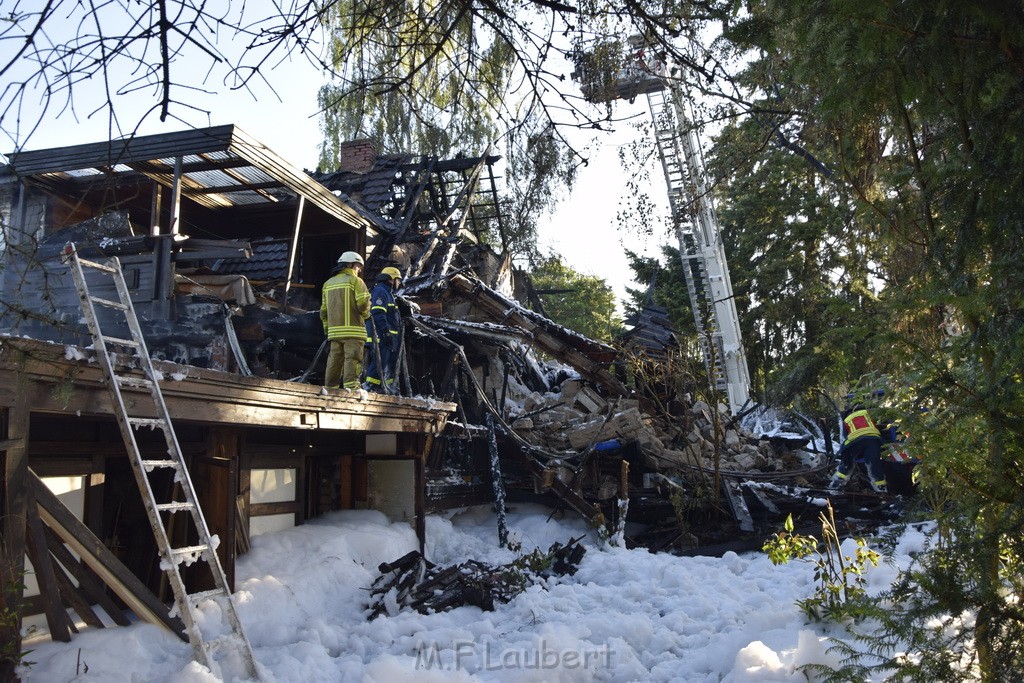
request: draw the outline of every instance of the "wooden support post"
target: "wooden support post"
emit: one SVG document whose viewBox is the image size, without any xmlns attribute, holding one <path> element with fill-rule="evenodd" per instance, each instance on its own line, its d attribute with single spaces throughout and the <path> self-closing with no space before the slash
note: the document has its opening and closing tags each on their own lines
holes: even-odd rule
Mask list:
<svg viewBox="0 0 1024 683">
<path fill-rule="evenodd" d="M 338 479 L 339 485 L 338 508 L 343 510 L 354 509 L 353 469 L 353 460 L 351 454 L 342 454 L 339 459 L 339 475 Z"/>
<path fill-rule="evenodd" d="M 289 251 L 289 256 L 285 287 L 281 305 L 281 310 L 286 310 L 290 288 L 294 274 L 294 267 L 299 241 L 301 223 L 304 209 L 305 197 L 300 194 L 298 204 L 293 236 Z"/>
<path fill-rule="evenodd" d="M 19 611 L 23 599 L 22 576 L 24 569 L 27 509 L 26 479 L 28 470 L 27 463 L 27 450 L 29 414 L 25 400 L 17 400 L 12 407 L 0 410 L 5 440 L 3 456 L 2 483 L 0 490 L 3 501 L 3 517 L 0 521 L 0 589 L 0 609 Z M 21 652 L 20 618 L 13 623 L 0 624 L 0 642 L 11 645 L 15 652 Z M 15 671 L 17 660 L 4 658 L 0 662 L 0 681 L 16 681 Z"/>
<path fill-rule="evenodd" d="M 98 534 L 102 533 L 104 504 L 106 455 L 101 453 L 97 453 L 93 455 L 89 473 L 85 481 L 85 503 L 83 520 L 88 527 Z"/>
<path fill-rule="evenodd" d="M 419 541 L 419 548 L 421 555 L 425 553 L 425 526 L 426 504 L 425 496 L 426 490 L 425 462 L 429 449 L 417 454 L 414 462 L 415 474 L 414 478 L 415 496 L 414 510 L 416 535 Z"/>
<path fill-rule="evenodd" d="M 168 233 L 174 235 L 178 234 L 180 229 L 181 184 L 182 180 L 182 156 L 175 157 L 173 179 L 170 203 L 170 216 Z"/>
<path fill-rule="evenodd" d="M 160 234 L 160 215 L 162 208 L 162 199 L 163 187 L 159 182 L 154 182 L 153 185 L 151 205 L 150 235 L 155 236 Z"/>
</svg>

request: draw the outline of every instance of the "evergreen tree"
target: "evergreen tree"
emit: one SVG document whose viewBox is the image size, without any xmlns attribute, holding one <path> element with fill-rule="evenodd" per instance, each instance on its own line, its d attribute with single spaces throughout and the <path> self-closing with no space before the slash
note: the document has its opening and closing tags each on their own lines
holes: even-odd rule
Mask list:
<svg viewBox="0 0 1024 683">
<path fill-rule="evenodd" d="M 750 15 L 731 30 L 731 37 L 761 60 L 765 92 L 772 95 L 772 126 L 794 130 L 811 125 L 817 173 L 840 185 L 855 200 L 850 245 L 869 255 L 870 273 L 885 285 L 873 310 L 885 323 L 887 334 L 867 338 L 894 361 L 894 382 L 919 454 L 924 456 L 925 487 L 933 500 L 941 500 L 939 548 L 927 556 L 892 610 L 917 621 L 890 626 L 917 646 L 913 660 L 891 658 L 886 664 L 917 680 L 953 679 L 1016 680 L 1024 669 L 1024 616 L 1016 600 L 1022 588 L 1024 478 L 1021 471 L 1024 346 L 1024 227 L 1024 139 L 1024 11 L 1019 4 L 980 2 L 938 3 L 922 0 L 893 3 L 869 0 L 772 0 L 750 3 Z M 957 646 L 932 619 L 940 614 L 956 618 L 967 612 L 976 618 L 962 627 L 971 647 Z M 977 670 L 963 664 L 965 655 L 977 663 Z"/>
<path fill-rule="evenodd" d="M 809 396 L 822 387 L 833 387 L 866 373 L 870 366 L 882 373 L 889 367 L 877 349 L 878 332 L 886 326 L 878 312 L 877 294 L 883 283 L 877 275 L 884 269 L 876 242 L 857 221 L 855 199 L 845 187 L 824 177 L 797 155 L 772 143 L 772 133 L 758 117 L 744 117 L 725 127 L 713 145 L 707 168 L 716 183 L 716 197 L 752 382 L 772 403 L 785 404 L 800 395 Z M 805 142 L 821 138 L 814 120 L 807 120 L 800 138 Z M 763 64 L 754 63 L 747 74 L 756 77 Z"/>
<path fill-rule="evenodd" d="M 649 284 L 644 290 L 627 289 L 628 300 L 624 303 L 627 315 L 632 315 L 640 311 L 650 295 L 654 304 L 664 307 L 668 312 L 668 317 L 673 328 L 679 335 L 686 337 L 696 337 L 696 331 L 693 313 L 680 258 L 678 247 L 670 245 L 663 245 L 661 259 L 645 257 L 626 249 L 627 261 L 632 272 L 634 281 Z"/>
</svg>

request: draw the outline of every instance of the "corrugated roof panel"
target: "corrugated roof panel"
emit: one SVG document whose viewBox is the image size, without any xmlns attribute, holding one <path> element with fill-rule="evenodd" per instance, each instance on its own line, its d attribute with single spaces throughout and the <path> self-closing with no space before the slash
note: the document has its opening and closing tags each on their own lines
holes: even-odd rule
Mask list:
<svg viewBox="0 0 1024 683">
<path fill-rule="evenodd" d="M 275 199 L 259 192 L 253 191 L 239 191 L 235 192 L 223 192 L 218 194 L 227 198 L 232 204 L 239 205 L 247 205 L 268 203 L 276 201 Z"/>
<path fill-rule="evenodd" d="M 195 170 L 184 169 L 188 180 L 182 192 L 207 207 L 220 208 L 230 204 L 226 195 L 202 197 L 201 188 L 228 188 L 241 184 L 265 185 L 252 192 L 236 193 L 236 202 L 245 204 L 264 203 L 301 195 L 328 215 L 352 228 L 376 231 L 385 226 L 380 217 L 373 213 L 341 201 L 299 168 L 292 165 L 236 127 L 228 125 L 33 151 L 11 153 L 9 165 L 0 167 L 0 171 L 25 177 L 50 175 L 55 187 L 62 183 L 87 187 L 96 179 L 111 175 L 97 170 L 108 166 L 138 182 L 139 173 L 165 185 L 170 185 L 176 158 L 180 157 L 184 165 L 193 166 Z M 221 182 L 214 176 L 192 176 L 218 166 L 228 173 Z M 82 187 L 70 187 L 69 191 L 79 193 Z"/>
</svg>

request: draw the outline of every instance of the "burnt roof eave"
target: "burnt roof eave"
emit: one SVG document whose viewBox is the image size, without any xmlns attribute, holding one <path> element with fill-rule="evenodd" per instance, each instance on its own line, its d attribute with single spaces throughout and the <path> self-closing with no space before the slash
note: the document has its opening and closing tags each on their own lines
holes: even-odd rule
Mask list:
<svg viewBox="0 0 1024 683">
<path fill-rule="evenodd" d="M 139 174 L 136 169 L 113 171 L 114 167 L 132 164 L 145 164 L 159 159 L 215 154 L 227 156 L 223 159 L 206 161 L 218 168 L 238 168 L 240 163 L 258 169 L 297 196 L 301 196 L 328 214 L 352 227 L 377 233 L 382 227 L 370 213 L 345 202 L 308 174 L 294 166 L 233 124 L 197 129 L 32 151 L 16 152 L 9 155 L 10 164 L 3 169 L 3 175 L 13 174 L 21 178 L 93 168 L 102 169 L 106 175 Z M 167 183 L 143 173 L 151 181 Z"/>
</svg>

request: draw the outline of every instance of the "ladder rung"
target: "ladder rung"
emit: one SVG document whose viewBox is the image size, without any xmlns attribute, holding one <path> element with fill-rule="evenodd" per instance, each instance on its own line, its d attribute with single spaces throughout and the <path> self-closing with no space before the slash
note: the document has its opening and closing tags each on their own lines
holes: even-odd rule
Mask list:
<svg viewBox="0 0 1024 683">
<path fill-rule="evenodd" d="M 127 311 L 129 307 L 122 303 L 98 297 L 91 296 L 90 300 L 95 303 L 111 308 Z"/>
<path fill-rule="evenodd" d="M 193 605 L 196 605 L 204 600 L 208 599 L 223 598 L 229 594 L 224 590 L 220 589 L 212 589 L 210 590 L 187 594 L 189 599 Z"/>
<path fill-rule="evenodd" d="M 147 426 L 151 428 L 166 428 L 166 421 L 160 418 L 151 418 L 129 417 L 127 419 L 129 423 L 136 428 L 145 427 Z"/>
<path fill-rule="evenodd" d="M 179 468 L 179 463 L 174 460 L 142 460 L 141 463 L 147 472 L 157 468 Z"/>
<path fill-rule="evenodd" d="M 107 336 L 102 336 L 104 343 L 108 344 L 112 344 L 123 345 L 132 347 L 139 348 L 140 346 L 139 342 L 134 340 L 130 340 Z"/>
<path fill-rule="evenodd" d="M 79 258 L 78 260 L 81 266 L 92 268 L 105 272 L 112 273 L 116 273 L 117 269 L 111 266 L 104 264 Z"/>
<path fill-rule="evenodd" d="M 209 545 L 204 544 L 180 547 L 170 549 L 171 555 L 174 557 L 181 557 L 189 555 L 200 555 L 209 549 Z"/>
<path fill-rule="evenodd" d="M 194 505 L 189 502 L 172 502 L 170 503 L 160 503 L 155 506 L 158 511 L 166 511 L 175 512 L 194 509 Z"/>
</svg>

